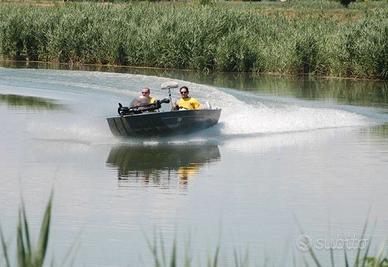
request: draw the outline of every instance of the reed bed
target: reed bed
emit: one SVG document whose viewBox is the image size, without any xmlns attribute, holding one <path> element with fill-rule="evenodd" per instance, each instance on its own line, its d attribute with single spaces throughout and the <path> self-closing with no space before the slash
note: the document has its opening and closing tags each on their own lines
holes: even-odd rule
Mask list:
<svg viewBox="0 0 388 267">
<path fill-rule="evenodd" d="M 19 209 L 18 220 L 16 230 L 16 255 L 15 253 L 16 260 L 13 260 L 10 255 L 14 255 L 10 250 L 10 245 L 6 242 L 6 238 L 3 233 L 0 226 L 0 242 L 1 254 L 0 266 L 11 267 L 11 266 L 26 267 L 42 267 L 44 264 L 47 252 L 50 233 L 52 202 L 52 195 L 51 195 L 45 210 L 41 225 L 39 236 L 38 240 L 36 244 L 33 243 L 25 207 L 23 203 Z"/>
<path fill-rule="evenodd" d="M 341 8 L 339 3 L 323 0 L 321 1 L 293 1 L 289 4 L 283 5 L 279 3 L 253 4 L 245 3 L 221 3 L 206 5 L 191 3 L 137 3 L 121 4 L 69 3 L 43 7 L 23 4 L 1 4 L 0 9 L 0 53 L 4 59 L 86 64 L 100 64 L 190 69 L 204 71 L 264 72 L 294 74 L 308 74 L 325 76 L 388 79 L 388 8 L 385 1 L 351 4 L 348 9 Z"/>
</svg>

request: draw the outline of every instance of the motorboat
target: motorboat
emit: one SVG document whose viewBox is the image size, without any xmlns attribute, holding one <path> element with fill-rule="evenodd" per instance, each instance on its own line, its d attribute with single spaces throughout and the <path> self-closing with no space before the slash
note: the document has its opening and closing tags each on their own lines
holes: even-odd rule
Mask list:
<svg viewBox="0 0 388 267">
<path fill-rule="evenodd" d="M 130 107 L 125 107 L 119 103 L 118 112 L 119 116 L 107 118 L 110 129 L 113 135 L 120 137 L 153 136 L 162 136 L 189 133 L 205 129 L 213 126 L 218 123 L 221 112 L 221 108 L 213 108 L 209 107 L 195 110 L 188 110 L 182 109 L 176 110 L 172 103 L 171 92 L 171 88 L 177 88 L 178 84 L 174 82 L 162 84 L 161 89 L 168 89 L 169 98 L 158 100 L 154 104 L 136 103 Z M 171 103 L 171 109 L 167 111 L 159 111 L 163 104 Z"/>
</svg>

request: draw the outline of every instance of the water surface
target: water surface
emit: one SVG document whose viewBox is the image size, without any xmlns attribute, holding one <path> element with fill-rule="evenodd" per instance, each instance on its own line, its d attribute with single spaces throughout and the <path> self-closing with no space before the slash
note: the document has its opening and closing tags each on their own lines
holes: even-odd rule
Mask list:
<svg viewBox="0 0 388 267">
<path fill-rule="evenodd" d="M 378 246 L 382 243 L 388 230 L 387 204 L 388 142 L 387 84 L 382 82 L 340 81 L 316 81 L 292 78 L 235 76 L 206 76 L 183 72 L 142 73 L 115 73 L 95 71 L 12 68 L 0 68 L 0 110 L 2 126 L 0 130 L 0 164 L 1 168 L 0 209 L 2 226 L 6 235 L 12 238 L 16 224 L 18 203 L 22 194 L 33 229 L 38 232 L 41 216 L 52 188 L 54 192 L 53 226 L 50 248 L 56 259 L 62 259 L 77 239 L 81 244 L 76 257 L 76 266 L 148 266 L 152 263 L 145 236 L 152 239 L 155 230 L 162 232 L 168 247 L 177 235 L 182 252 L 185 240 L 190 239 L 195 261 L 202 255 L 204 260 L 220 243 L 224 262 L 233 262 L 233 249 L 245 250 L 249 247 L 252 262 L 263 262 L 264 256 L 278 266 L 292 266 L 292 254 L 304 255 L 294 247 L 299 234 L 297 221 L 313 239 L 359 235 L 369 210 L 371 221 L 377 221 L 376 230 L 370 234 Z M 167 93 L 158 89 L 161 83 L 171 79 L 178 79 L 180 84 L 189 86 L 191 94 L 200 100 L 222 108 L 222 114 L 218 125 L 210 129 L 190 135 L 162 138 L 121 140 L 112 136 L 105 119 L 116 114 L 117 102 L 128 103 L 138 94 L 143 86 L 150 87 L 154 96 L 161 99 Z M 329 259 L 327 251 L 319 251 L 321 258 Z"/>
</svg>

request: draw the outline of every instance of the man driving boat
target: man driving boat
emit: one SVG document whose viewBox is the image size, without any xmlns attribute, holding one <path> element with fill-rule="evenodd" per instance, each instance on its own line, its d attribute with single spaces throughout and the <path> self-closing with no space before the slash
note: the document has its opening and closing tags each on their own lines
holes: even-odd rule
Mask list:
<svg viewBox="0 0 388 267">
<path fill-rule="evenodd" d="M 131 102 L 130 106 L 132 107 L 136 107 L 145 106 L 149 104 L 154 104 L 156 103 L 156 99 L 151 96 L 150 95 L 150 89 L 147 87 L 146 87 L 142 89 L 141 93 L 142 95 L 136 98 Z"/>
<path fill-rule="evenodd" d="M 156 102 L 156 99 L 150 96 L 150 88 L 146 87 L 142 89 L 142 96 L 145 96 L 149 101 L 148 105 L 149 104 L 152 104 Z"/>
<path fill-rule="evenodd" d="M 192 110 L 199 109 L 200 107 L 200 102 L 196 99 L 192 97 L 189 97 L 189 91 L 187 86 L 182 86 L 180 89 L 181 98 L 176 102 L 176 106 L 175 107 L 177 110 L 182 109 Z"/>
</svg>

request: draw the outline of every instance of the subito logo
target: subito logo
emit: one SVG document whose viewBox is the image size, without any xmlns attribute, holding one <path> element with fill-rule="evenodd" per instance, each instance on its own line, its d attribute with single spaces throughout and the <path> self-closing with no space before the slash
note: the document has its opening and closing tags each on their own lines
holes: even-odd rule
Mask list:
<svg viewBox="0 0 388 267">
<path fill-rule="evenodd" d="M 300 234 L 296 240 L 296 244 L 295 242 L 296 247 L 299 251 L 306 252 L 310 249 L 312 248 L 312 240 L 308 235 L 304 234 L 301 235 Z"/>
</svg>

